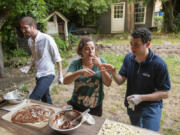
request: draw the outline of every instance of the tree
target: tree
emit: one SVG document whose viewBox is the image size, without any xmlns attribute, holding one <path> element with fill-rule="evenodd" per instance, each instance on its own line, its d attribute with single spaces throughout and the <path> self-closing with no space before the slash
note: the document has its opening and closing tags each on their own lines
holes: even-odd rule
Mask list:
<svg viewBox="0 0 180 135">
<path fill-rule="evenodd" d="M 39 29 L 41 30 L 44 28 L 45 24 L 44 19 L 45 19 L 47 15 L 47 11 L 51 12 L 55 10 L 61 11 L 64 14 L 70 16 L 75 16 L 76 20 L 77 18 L 77 22 L 79 21 L 81 25 L 84 25 L 90 23 L 95 22 L 98 15 L 107 10 L 113 2 L 117 1 L 119 0 L 65 0 L 60 0 L 62 1 L 56 0 L 0 0 L 0 40 L 0 53 L 0 77 L 2 77 L 4 73 L 3 57 L 2 52 L 2 48 L 7 50 L 15 49 L 15 47 L 17 40 L 15 35 L 17 34 L 18 28 L 19 19 L 23 16 L 25 16 L 29 15 L 35 18 L 40 27 Z"/>
<path fill-rule="evenodd" d="M 175 31 L 174 27 L 175 29 L 175 22 L 174 11 L 176 4 L 176 0 L 162 0 L 163 9 L 164 15 L 163 30 L 165 32 L 173 32 Z"/>
<path fill-rule="evenodd" d="M 11 46 L 15 46 L 16 42 L 15 35 L 16 29 L 19 25 L 19 20 L 22 16 L 26 16 L 29 15 L 35 18 L 38 24 L 39 22 L 42 29 L 43 27 L 44 29 L 43 21 L 47 14 L 46 13 L 46 6 L 44 0 L 4 0 L 0 0 L 0 41 L 0 77 L 4 77 L 5 75 L 4 71 L 3 52 L 3 46 L 7 46 L 5 47 L 7 48 Z"/>
<path fill-rule="evenodd" d="M 0 7 L 0 12 L 3 14 L 0 14 L 0 29 L 1 31 L 1 29 L 9 15 L 11 11 L 11 10 L 7 5 L 7 3 L 3 2 L 1 2 Z M 3 56 L 2 43 L 2 36 L 0 31 L 0 79 L 1 78 L 5 77 L 4 66 Z"/>
<path fill-rule="evenodd" d="M 162 11 L 164 12 L 163 21 L 164 19 L 163 26 L 163 31 L 166 32 L 174 32 L 176 31 L 175 27 L 176 29 L 175 16 L 176 12 L 174 11 L 175 9 L 176 6 L 177 8 L 177 0 L 161 0 L 162 4 Z M 151 0 L 144 0 L 145 4 L 145 5 L 149 3 Z M 131 2 L 136 2 L 140 0 L 138 0 L 128 0 Z"/>
<path fill-rule="evenodd" d="M 58 1 L 60 0 L 45 0 L 50 13 L 51 12 L 55 10 L 56 10 L 60 11 L 71 19 L 73 20 L 82 26 L 83 26 L 89 23 L 90 24 L 91 24 L 95 23 L 98 16 L 99 15 L 108 10 L 108 9 L 114 1 L 115 2 L 120 0 L 61 0 L 61 2 Z"/>
</svg>

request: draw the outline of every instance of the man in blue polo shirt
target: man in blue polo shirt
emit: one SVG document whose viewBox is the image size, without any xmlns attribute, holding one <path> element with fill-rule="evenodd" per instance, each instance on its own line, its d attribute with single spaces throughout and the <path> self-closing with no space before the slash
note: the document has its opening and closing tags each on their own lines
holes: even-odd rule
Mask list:
<svg viewBox="0 0 180 135">
<path fill-rule="evenodd" d="M 158 131 L 160 127 L 160 123 L 162 107 L 162 99 L 168 98 L 168 92 L 170 89 L 170 82 L 169 75 L 166 63 L 149 48 L 151 42 L 152 36 L 151 32 L 145 28 L 139 28 L 134 31 L 131 36 L 130 45 L 131 49 L 131 53 L 127 54 L 123 62 L 123 64 L 118 74 L 115 67 L 109 64 L 103 64 L 106 69 L 112 74 L 117 84 L 122 85 L 127 79 L 127 89 L 125 99 L 125 105 L 127 108 L 127 112 L 129 116 L 132 125 L 135 125 L 144 128 L 150 129 L 156 131 Z"/>
</svg>

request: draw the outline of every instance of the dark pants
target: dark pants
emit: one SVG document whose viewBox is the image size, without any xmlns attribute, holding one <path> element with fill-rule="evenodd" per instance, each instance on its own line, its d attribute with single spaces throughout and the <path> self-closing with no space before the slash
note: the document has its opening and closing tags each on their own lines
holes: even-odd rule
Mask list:
<svg viewBox="0 0 180 135">
<path fill-rule="evenodd" d="M 41 77 L 37 79 L 36 77 L 36 85 L 33 91 L 30 96 L 30 99 L 38 100 L 42 100 L 42 101 L 47 103 L 52 104 L 52 102 L 49 92 L 49 88 L 51 84 L 54 79 L 54 75 L 49 75 L 47 76 Z"/>
<path fill-rule="evenodd" d="M 160 123 L 161 117 L 162 106 L 160 104 L 156 104 L 154 105 L 150 105 L 146 107 L 141 110 L 137 110 L 133 111 L 130 109 L 127 110 L 132 126 L 133 125 L 148 129 L 155 131 L 158 131 L 160 127 Z"/>
<path fill-rule="evenodd" d="M 92 115 L 98 116 L 102 116 L 102 103 L 101 105 L 97 106 L 94 108 L 90 108 L 90 112 L 88 112 Z M 69 101 L 66 103 L 73 106 L 73 109 L 78 110 L 78 111 L 83 112 L 88 109 L 88 108 L 80 106 L 78 105 L 80 104 L 71 103 L 73 102 Z"/>
</svg>

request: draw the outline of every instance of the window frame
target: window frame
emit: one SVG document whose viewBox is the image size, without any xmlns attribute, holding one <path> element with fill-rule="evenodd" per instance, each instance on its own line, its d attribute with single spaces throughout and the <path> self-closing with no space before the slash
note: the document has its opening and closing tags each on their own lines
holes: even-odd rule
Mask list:
<svg viewBox="0 0 180 135">
<path fill-rule="evenodd" d="M 113 11 L 115 12 L 113 13 L 114 16 L 113 17 L 114 19 L 120 19 L 120 18 L 124 18 L 124 8 L 125 8 L 124 5 L 122 3 L 118 3 L 114 5 L 114 8 Z M 122 6 L 123 8 L 121 10 L 119 10 L 119 14 L 115 14 L 118 13 L 118 12 L 116 12 L 117 10 L 115 10 L 115 7 Z M 118 16 L 118 15 L 122 15 L 122 16 L 116 17 L 116 15 Z M 123 5 L 123 6 L 122 6 Z M 121 11 L 121 12 L 120 12 Z"/>
<path fill-rule="evenodd" d="M 148 7 L 144 6 L 144 12 L 143 21 L 141 22 L 136 22 L 136 14 L 138 13 L 135 12 L 136 8 L 135 10 L 135 4 L 143 4 L 142 0 L 141 2 L 137 2 L 134 4 L 134 23 L 137 24 L 145 24 L 146 20 L 146 8 Z M 138 12 L 141 13 L 143 12 Z"/>
</svg>

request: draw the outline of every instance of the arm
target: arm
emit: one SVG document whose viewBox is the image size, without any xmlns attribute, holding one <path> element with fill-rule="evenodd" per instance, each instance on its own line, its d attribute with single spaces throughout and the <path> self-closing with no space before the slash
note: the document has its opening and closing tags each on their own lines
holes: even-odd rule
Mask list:
<svg viewBox="0 0 180 135">
<path fill-rule="evenodd" d="M 103 66 L 103 65 L 100 59 L 101 58 L 99 58 L 95 56 L 94 56 L 92 60 L 93 64 L 96 65 L 99 69 L 101 73 L 102 81 L 104 85 L 109 86 L 110 86 L 112 81 L 112 77 L 110 75 L 106 70 L 105 72 L 106 68 L 104 67 Z"/>
<path fill-rule="evenodd" d="M 168 98 L 169 92 L 168 91 L 164 91 L 160 90 L 161 91 L 157 91 L 151 94 L 141 94 L 143 95 L 135 94 L 128 97 L 127 96 L 127 100 L 136 105 L 137 105 L 141 102 L 146 101 L 154 101 L 163 99 Z"/>
<path fill-rule="evenodd" d="M 63 79 L 62 66 L 61 61 L 57 62 L 56 62 L 58 69 L 58 82 L 59 84 L 63 84 Z"/>
<path fill-rule="evenodd" d="M 109 64 L 103 64 L 103 67 L 110 73 L 111 73 L 115 81 L 118 85 L 120 85 L 124 83 L 126 79 L 126 77 L 122 76 L 116 72 L 116 68 L 113 66 Z"/>
<path fill-rule="evenodd" d="M 88 68 L 83 68 L 85 69 L 81 69 L 74 72 L 67 72 L 67 73 L 64 78 L 64 84 L 70 84 L 71 83 L 81 76 L 87 77 L 95 75 L 95 72 Z"/>
<path fill-rule="evenodd" d="M 58 75 L 61 75 L 62 73 L 62 66 L 61 61 L 57 62 L 56 62 L 58 69 Z"/>
<path fill-rule="evenodd" d="M 112 78 L 107 71 L 104 71 L 105 69 L 103 66 L 99 65 L 99 70 L 100 68 L 102 78 L 103 84 L 109 87 L 110 86 L 112 82 Z"/>
<path fill-rule="evenodd" d="M 64 84 L 69 84 L 73 82 L 75 80 L 80 77 L 82 73 L 81 72 L 79 69 L 78 71 L 71 73 L 73 72 L 67 72 L 65 76 L 64 77 Z"/>
<path fill-rule="evenodd" d="M 160 90 L 162 91 L 157 91 L 151 94 L 140 95 L 142 96 L 141 97 L 142 101 L 154 101 L 168 98 L 169 92 L 170 91 L 164 91 Z"/>
<path fill-rule="evenodd" d="M 122 76 L 119 74 L 115 72 L 113 73 L 112 74 L 114 79 L 117 84 L 119 85 L 123 84 L 126 80 L 127 79 L 123 76 Z"/>
</svg>

